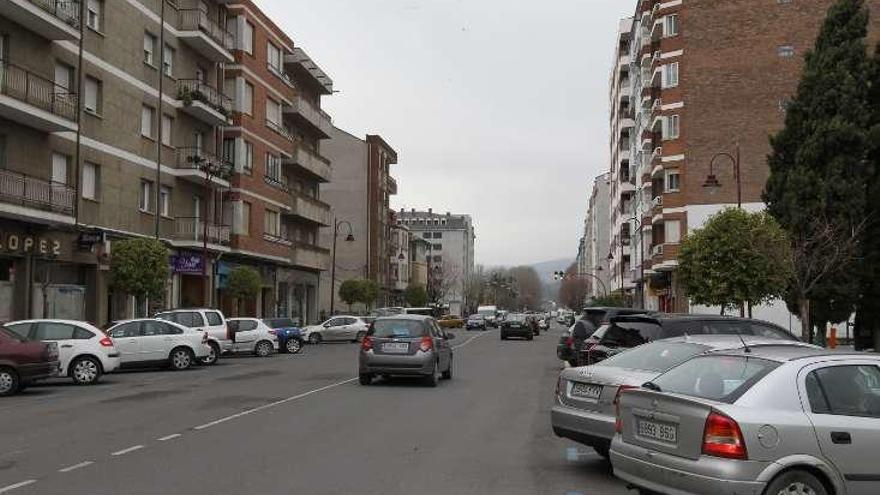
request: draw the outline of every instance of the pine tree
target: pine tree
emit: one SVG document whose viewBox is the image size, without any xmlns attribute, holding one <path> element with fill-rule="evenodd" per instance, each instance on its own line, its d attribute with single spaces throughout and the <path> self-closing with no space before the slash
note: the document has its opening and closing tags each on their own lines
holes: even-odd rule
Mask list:
<svg viewBox="0 0 880 495">
<path fill-rule="evenodd" d="M 772 152 L 768 158 L 770 176 L 765 187 L 764 198 L 770 212 L 789 233 L 791 240 L 809 245 L 816 234 L 832 225 L 838 232 L 852 231 L 863 224 L 866 199 L 865 158 L 868 138 L 867 131 L 871 113 L 869 107 L 870 63 L 865 44 L 869 16 L 862 0 L 838 0 L 829 10 L 813 49 L 806 54 L 804 71 L 795 96 L 789 105 L 784 128 L 771 138 Z M 794 291 L 806 338 L 811 333 L 810 314 L 825 318 L 854 310 L 858 295 L 857 284 L 846 283 L 857 278 L 858 263 L 845 263 L 823 275 L 809 292 Z M 810 311 L 811 304 L 821 311 Z"/>
</svg>

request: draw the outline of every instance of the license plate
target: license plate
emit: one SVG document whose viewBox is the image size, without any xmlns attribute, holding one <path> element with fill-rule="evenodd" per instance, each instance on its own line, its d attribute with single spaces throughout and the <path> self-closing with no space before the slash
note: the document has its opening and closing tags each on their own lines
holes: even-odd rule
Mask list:
<svg viewBox="0 0 880 495">
<path fill-rule="evenodd" d="M 659 423 L 650 421 L 640 420 L 638 423 L 638 429 L 637 434 L 641 437 L 660 441 L 668 443 L 677 443 L 677 427 L 674 425 Z"/>
<path fill-rule="evenodd" d="M 598 385 L 594 385 L 576 382 L 573 382 L 571 391 L 571 395 L 574 397 L 593 399 L 597 399 L 600 397 L 602 390 L 602 386 Z"/>
<path fill-rule="evenodd" d="M 409 353 L 409 343 L 383 343 L 382 348 L 383 352 L 390 353 Z"/>
</svg>

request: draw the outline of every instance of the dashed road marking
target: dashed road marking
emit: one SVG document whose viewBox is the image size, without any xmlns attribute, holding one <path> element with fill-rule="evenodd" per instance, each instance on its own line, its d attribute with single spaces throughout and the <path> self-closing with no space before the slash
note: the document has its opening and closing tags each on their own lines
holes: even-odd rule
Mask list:
<svg viewBox="0 0 880 495">
<path fill-rule="evenodd" d="M 38 481 L 34 479 L 30 479 L 15 484 L 9 485 L 5 487 L 0 488 L 0 493 L 6 493 L 16 489 L 24 487 L 32 484 Z"/>
<path fill-rule="evenodd" d="M 109 454 L 112 456 L 120 456 L 139 450 L 144 448 L 144 446 L 142 445 L 137 445 Z"/>
<path fill-rule="evenodd" d="M 63 473 L 67 473 L 89 466 L 95 463 L 92 461 L 85 461 L 78 464 L 72 465 L 58 470 L 58 472 Z"/>
<path fill-rule="evenodd" d="M 455 350 L 463 347 L 469 344 L 473 341 L 486 335 L 488 333 L 484 331 L 483 333 L 470 337 L 469 339 L 462 343 L 458 345 L 452 347 L 453 350 Z"/>
<path fill-rule="evenodd" d="M 181 437 L 182 435 L 179 433 L 174 433 L 176 434 L 172 434 L 158 438 L 157 441 L 163 442 L 166 441 Z"/>
<path fill-rule="evenodd" d="M 586 457 L 591 457 L 599 455 L 591 449 L 587 451 L 572 447 L 566 449 L 566 460 L 570 462 L 576 462 Z"/>
</svg>

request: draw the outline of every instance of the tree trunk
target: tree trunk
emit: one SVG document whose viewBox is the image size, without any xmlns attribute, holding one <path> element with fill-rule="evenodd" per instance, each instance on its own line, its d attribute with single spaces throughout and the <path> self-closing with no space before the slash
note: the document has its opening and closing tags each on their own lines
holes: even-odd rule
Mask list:
<svg viewBox="0 0 880 495">
<path fill-rule="evenodd" d="M 748 316 L 749 318 L 753 318 L 753 306 L 751 302 L 747 302 L 747 308 Z"/>
<path fill-rule="evenodd" d="M 799 315 L 801 319 L 802 336 L 801 337 L 802 341 L 806 343 L 811 343 L 811 337 L 810 312 L 810 300 L 804 297 L 798 298 Z"/>
<path fill-rule="evenodd" d="M 720 311 L 720 315 L 725 315 L 725 305 L 722 304 L 721 307 Z"/>
</svg>

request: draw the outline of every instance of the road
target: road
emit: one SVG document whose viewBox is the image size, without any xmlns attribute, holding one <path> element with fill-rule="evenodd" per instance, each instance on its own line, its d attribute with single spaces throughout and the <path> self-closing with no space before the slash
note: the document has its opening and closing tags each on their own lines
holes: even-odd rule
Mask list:
<svg viewBox="0 0 880 495">
<path fill-rule="evenodd" d="M 457 332 L 454 379 L 431 389 L 414 380 L 400 379 L 362 387 L 355 380 L 356 344 L 328 344 L 307 347 L 301 356 L 278 355 L 265 359 L 246 357 L 226 358 L 216 367 L 177 372 L 154 370 L 109 375 L 96 387 L 77 387 L 60 380 L 33 387 L 21 395 L 0 400 L 0 494 L 132 495 L 165 493 L 256 494 L 498 494 L 611 495 L 628 493 L 621 482 L 613 478 L 608 464 L 589 449 L 554 437 L 548 421 L 559 366 L 554 350 L 561 326 L 531 341 L 500 341 L 497 332 Z"/>
</svg>

